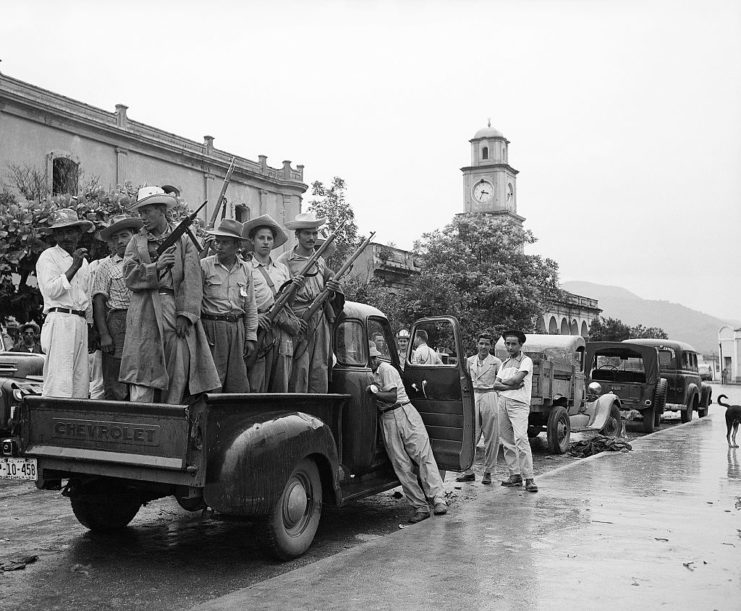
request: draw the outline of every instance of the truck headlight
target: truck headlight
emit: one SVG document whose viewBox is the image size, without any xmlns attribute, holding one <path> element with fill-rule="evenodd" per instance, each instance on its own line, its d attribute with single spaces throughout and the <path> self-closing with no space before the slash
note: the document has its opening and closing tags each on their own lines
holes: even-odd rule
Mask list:
<svg viewBox="0 0 741 611">
<path fill-rule="evenodd" d="M 19 388 L 15 388 L 12 393 L 13 397 L 14 400 L 18 402 L 22 402 L 24 395 L 23 391 Z"/>
</svg>

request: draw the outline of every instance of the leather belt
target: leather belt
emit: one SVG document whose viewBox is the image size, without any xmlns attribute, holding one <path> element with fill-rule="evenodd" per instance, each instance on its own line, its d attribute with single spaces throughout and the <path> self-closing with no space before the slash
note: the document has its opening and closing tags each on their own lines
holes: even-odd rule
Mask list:
<svg viewBox="0 0 741 611">
<path fill-rule="evenodd" d="M 200 319 L 207 320 L 220 321 L 233 322 L 231 323 L 237 322 L 243 318 L 243 314 L 235 315 L 237 314 L 222 314 L 218 315 L 208 314 L 202 314 Z"/>
<path fill-rule="evenodd" d="M 157 292 L 161 295 L 174 295 L 174 290 L 169 288 L 159 288 Z"/>
<path fill-rule="evenodd" d="M 58 312 L 62 313 L 71 314 L 84 318 L 86 317 L 85 311 L 75 310 L 70 308 L 58 307 L 53 307 L 48 310 L 50 312 Z"/>
<path fill-rule="evenodd" d="M 391 406 L 387 408 L 380 410 L 379 410 L 381 414 L 391 411 L 395 410 L 403 406 L 407 405 L 411 403 L 410 401 L 407 401 L 402 403 L 398 402 Z"/>
</svg>

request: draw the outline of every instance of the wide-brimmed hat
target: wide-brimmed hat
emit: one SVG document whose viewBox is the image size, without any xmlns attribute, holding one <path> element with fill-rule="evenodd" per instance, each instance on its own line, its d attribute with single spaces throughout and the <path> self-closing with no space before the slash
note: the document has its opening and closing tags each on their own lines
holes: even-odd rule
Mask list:
<svg viewBox="0 0 741 611">
<path fill-rule="evenodd" d="M 25 330 L 27 328 L 32 328 L 37 335 L 40 333 L 40 328 L 38 324 L 32 321 L 31 321 L 24 323 L 20 328 L 20 333 L 22 334 Z"/>
<path fill-rule="evenodd" d="M 100 230 L 100 238 L 106 241 L 111 239 L 112 235 L 124 229 L 130 229 L 135 232 L 139 230 L 143 225 L 143 220 L 122 214 L 120 215 L 116 215 L 111 218 L 108 226 Z"/>
<path fill-rule="evenodd" d="M 86 220 L 80 220 L 74 210 L 70 209 L 57 209 L 49 218 L 51 224 L 48 227 L 49 230 L 59 229 L 68 227 L 77 226 L 84 232 L 89 232 L 94 228 L 94 224 L 90 221 Z"/>
<path fill-rule="evenodd" d="M 130 206 L 130 210 L 136 210 L 145 205 L 166 205 L 168 209 L 175 207 L 177 204 L 177 200 L 175 196 L 167 193 L 161 188 L 156 186 L 151 186 L 149 187 L 143 187 L 138 190 L 137 201 Z"/>
<path fill-rule="evenodd" d="M 243 225 L 238 221 L 231 219 L 223 219 L 217 228 L 212 230 L 207 231 L 208 234 L 217 237 L 224 237 L 236 239 L 242 241 L 242 233 Z"/>
<path fill-rule="evenodd" d="M 244 223 L 242 233 L 243 238 L 249 238 L 250 234 L 257 229 L 263 227 L 267 227 L 271 229 L 274 237 L 273 249 L 285 244 L 289 237 L 286 234 L 276 221 L 269 215 L 265 214 Z"/>
<path fill-rule="evenodd" d="M 285 223 L 285 227 L 290 230 L 309 229 L 315 229 L 325 224 L 327 220 L 326 218 L 317 218 L 315 214 L 306 212 L 308 213 L 301 213 L 296 216 L 293 221 L 289 221 Z"/>
</svg>

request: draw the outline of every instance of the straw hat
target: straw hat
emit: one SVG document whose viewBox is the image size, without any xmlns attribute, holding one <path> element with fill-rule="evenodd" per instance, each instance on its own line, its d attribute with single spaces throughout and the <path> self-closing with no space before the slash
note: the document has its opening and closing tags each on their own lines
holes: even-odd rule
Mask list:
<svg viewBox="0 0 741 611">
<path fill-rule="evenodd" d="M 100 231 L 100 238 L 105 241 L 111 239 L 112 235 L 124 229 L 130 229 L 134 232 L 138 231 L 143 225 L 143 220 L 122 214 L 120 215 L 116 215 L 111 218 L 109 225 Z"/>
<path fill-rule="evenodd" d="M 22 333 L 24 332 L 26 328 L 32 328 L 37 336 L 40 332 L 40 329 L 38 324 L 32 321 L 31 321 L 24 323 L 20 328 L 20 332 Z"/>
<path fill-rule="evenodd" d="M 143 187 L 138 190 L 137 201 L 129 207 L 132 210 L 136 210 L 145 205 L 166 205 L 168 209 L 175 207 L 177 204 L 176 196 L 166 193 L 161 187 L 151 186 L 149 187 Z"/>
<path fill-rule="evenodd" d="M 242 233 L 243 227 L 242 223 L 232 219 L 225 219 L 220 222 L 219 226 L 215 229 L 207 231 L 208 234 L 217 237 L 224 237 L 236 239 L 242 241 Z"/>
<path fill-rule="evenodd" d="M 285 227 L 290 230 L 309 229 L 315 229 L 325 224 L 327 220 L 326 218 L 317 218 L 314 213 L 300 213 L 291 221 L 285 223 Z"/>
<path fill-rule="evenodd" d="M 86 220 L 80 220 L 74 210 L 70 209 L 59 209 L 52 214 L 50 219 L 53 223 L 49 225 L 48 229 L 52 230 L 56 229 L 60 229 L 68 227 L 77 226 L 84 232 L 89 232 L 94 228 L 94 224 L 90 221 Z"/>
<path fill-rule="evenodd" d="M 250 234 L 258 228 L 267 227 L 271 229 L 274 237 L 274 241 L 273 248 L 276 248 L 284 244 L 288 240 L 288 236 L 273 218 L 269 215 L 265 214 L 244 223 L 241 237 L 249 239 Z"/>
</svg>

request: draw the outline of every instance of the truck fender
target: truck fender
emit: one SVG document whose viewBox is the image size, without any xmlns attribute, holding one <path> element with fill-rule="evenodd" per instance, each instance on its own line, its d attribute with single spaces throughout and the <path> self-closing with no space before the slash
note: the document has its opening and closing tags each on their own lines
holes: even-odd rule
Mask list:
<svg viewBox="0 0 741 611">
<path fill-rule="evenodd" d="M 687 386 L 687 400 L 686 404 L 690 410 L 694 408 L 694 404 L 696 397 L 699 404 L 701 396 L 700 390 L 696 384 L 692 383 Z"/>
<path fill-rule="evenodd" d="M 339 463 L 336 441 L 329 427 L 320 419 L 305 413 L 293 411 L 256 414 L 237 414 L 227 420 L 206 423 L 207 461 L 204 500 L 209 507 L 224 514 L 247 516 L 266 516 L 280 496 L 289 477 L 297 463 L 306 457 L 316 460 L 326 497 L 339 498 Z"/>
<path fill-rule="evenodd" d="M 617 405 L 620 409 L 620 402 L 618 397 L 612 393 L 606 393 L 597 398 L 594 402 L 593 417 L 589 425 L 589 429 L 594 429 L 601 430 L 605 425 L 610 416 L 613 405 Z"/>
</svg>

